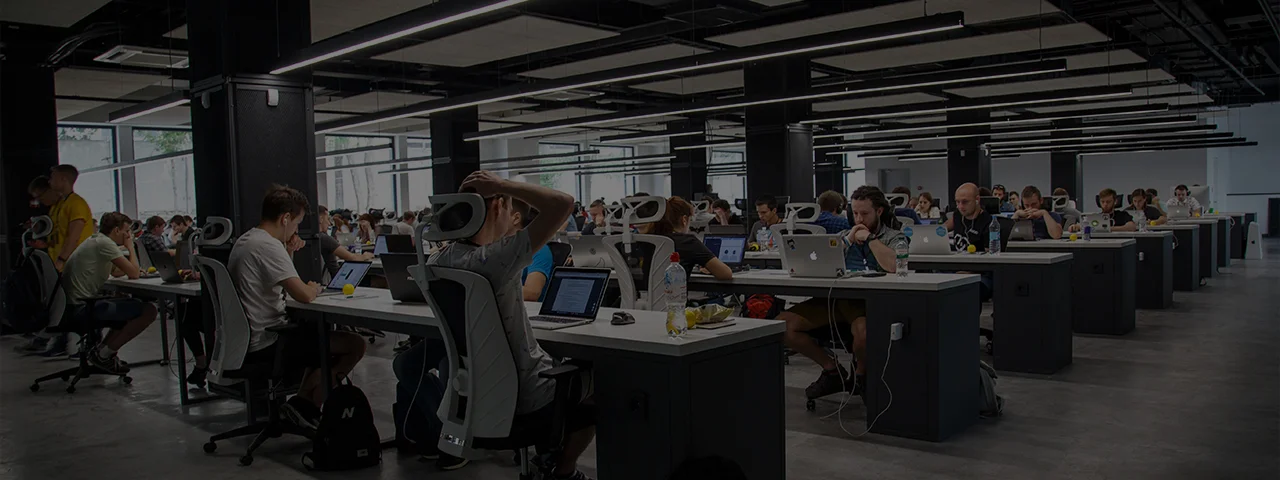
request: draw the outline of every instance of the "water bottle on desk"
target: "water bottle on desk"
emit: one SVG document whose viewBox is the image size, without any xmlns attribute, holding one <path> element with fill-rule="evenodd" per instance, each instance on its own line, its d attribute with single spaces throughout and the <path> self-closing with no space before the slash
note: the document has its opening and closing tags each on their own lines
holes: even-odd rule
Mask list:
<svg viewBox="0 0 1280 480">
<path fill-rule="evenodd" d="M 989 225 L 989 239 L 987 249 L 987 253 L 993 255 L 999 254 L 1001 245 L 1000 242 L 1001 234 L 1000 229 L 1000 225 L 995 216 L 992 216 L 991 222 Z"/>
<path fill-rule="evenodd" d="M 1092 227 L 1089 225 L 1085 225 L 1083 229 L 1083 238 L 1086 242 L 1087 241 L 1091 240 Z"/>
<path fill-rule="evenodd" d="M 1148 231 L 1148 222 L 1143 211 L 1135 209 L 1134 219 L 1138 226 L 1138 231 L 1143 232 Z"/>
<path fill-rule="evenodd" d="M 759 251 L 764 251 L 768 249 L 769 243 L 769 232 L 767 228 L 762 228 L 756 232 L 756 242 L 759 246 Z"/>
<path fill-rule="evenodd" d="M 671 253 L 670 262 L 664 273 L 664 290 L 666 305 L 666 328 L 668 335 L 672 338 L 677 338 L 682 336 L 687 332 L 688 324 L 685 313 L 685 306 L 687 302 L 687 289 L 686 272 L 680 264 L 680 258 L 678 253 Z"/>
<path fill-rule="evenodd" d="M 903 238 L 894 243 L 894 248 L 896 259 L 896 274 L 900 277 L 904 277 L 908 276 L 908 265 L 909 249 L 907 241 Z"/>
</svg>

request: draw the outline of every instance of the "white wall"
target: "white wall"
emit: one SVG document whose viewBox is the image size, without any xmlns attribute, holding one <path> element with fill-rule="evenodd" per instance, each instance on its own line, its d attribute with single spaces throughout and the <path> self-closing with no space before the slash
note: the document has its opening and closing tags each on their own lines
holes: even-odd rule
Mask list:
<svg viewBox="0 0 1280 480">
<path fill-rule="evenodd" d="M 1252 141 L 1259 142 L 1258 146 L 1210 150 L 1210 174 L 1213 178 L 1213 189 L 1214 207 L 1222 211 L 1257 213 L 1259 223 L 1263 232 L 1267 231 L 1267 199 L 1280 196 L 1280 141 L 1280 102 L 1230 110 L 1227 116 L 1213 118 L 1220 130 L 1229 130 Z"/>
<path fill-rule="evenodd" d="M 992 184 L 999 184 L 1005 186 L 1008 191 L 1019 192 L 1026 186 L 1034 185 L 1047 195 L 1053 191 L 1050 187 L 1050 166 L 1048 154 L 1031 154 L 1013 158 L 992 159 Z"/>
<path fill-rule="evenodd" d="M 1111 188 L 1126 195 L 1136 188 L 1155 188 L 1159 193 L 1161 199 L 1166 200 L 1172 196 L 1174 186 L 1181 184 L 1191 185 L 1195 184 L 1208 185 L 1207 153 L 1204 149 L 1120 154 L 1084 157 L 1084 192 L 1085 206 L 1080 207 L 1082 211 L 1096 210 L 1095 195 L 1104 188 Z"/>
</svg>

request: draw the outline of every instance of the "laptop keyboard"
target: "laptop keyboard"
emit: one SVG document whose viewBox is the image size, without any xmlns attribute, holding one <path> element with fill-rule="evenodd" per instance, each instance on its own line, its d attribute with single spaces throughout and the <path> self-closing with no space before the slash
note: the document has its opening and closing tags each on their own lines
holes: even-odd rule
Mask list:
<svg viewBox="0 0 1280 480">
<path fill-rule="evenodd" d="M 583 319 L 570 318 L 564 317 L 538 316 L 530 317 L 530 321 L 537 321 L 550 323 L 563 324 L 573 323 L 583 321 Z"/>
</svg>

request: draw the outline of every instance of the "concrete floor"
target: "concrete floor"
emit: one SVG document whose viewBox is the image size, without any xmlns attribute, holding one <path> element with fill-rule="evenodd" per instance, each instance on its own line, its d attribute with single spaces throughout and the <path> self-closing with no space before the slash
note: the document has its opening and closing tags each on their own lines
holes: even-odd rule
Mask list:
<svg viewBox="0 0 1280 480">
<path fill-rule="evenodd" d="M 1076 336 L 1073 365 L 1053 376 L 1001 375 L 998 391 L 1007 401 L 1003 418 L 984 421 L 945 443 L 935 444 L 872 434 L 853 439 L 864 427 L 864 408 L 856 401 L 842 411 L 843 429 L 836 417 L 822 418 L 840 406 L 836 400 L 820 401 L 817 414 L 804 411 L 803 388 L 817 375 L 815 368 L 797 359 L 786 369 L 789 479 L 853 478 L 902 479 L 943 478 L 1280 479 L 1280 241 L 1267 241 L 1268 260 L 1237 262 L 1196 293 L 1175 292 L 1175 307 L 1164 311 L 1140 310 L 1136 331 L 1124 337 Z M 310 449 L 306 441 L 288 437 L 267 442 L 250 468 L 235 465 L 248 440 L 222 442 L 217 455 L 207 455 L 200 449 L 210 433 L 231 429 L 242 420 L 242 405 L 232 401 L 216 401 L 182 409 L 178 405 L 175 375 L 163 366 L 136 367 L 132 387 L 111 379 L 93 378 L 83 381 L 77 395 L 66 395 L 55 381 L 35 395 L 26 390 L 32 378 L 71 364 L 18 357 L 10 351 L 18 338 L 0 338 L 0 479 L 158 479 L 185 478 L 246 480 L 339 477 L 308 472 L 299 463 L 300 454 Z M 351 479 L 396 478 L 477 479 L 516 478 L 507 454 L 446 474 L 413 458 L 386 451 L 382 468 L 340 474 Z M 390 406 L 394 396 L 390 364 L 392 339 L 380 340 L 354 377 L 370 398 L 383 436 L 393 433 Z M 159 336 L 155 328 L 123 351 L 125 359 L 138 361 L 159 356 Z M 595 461 L 593 449 L 583 460 L 589 474 Z"/>
</svg>

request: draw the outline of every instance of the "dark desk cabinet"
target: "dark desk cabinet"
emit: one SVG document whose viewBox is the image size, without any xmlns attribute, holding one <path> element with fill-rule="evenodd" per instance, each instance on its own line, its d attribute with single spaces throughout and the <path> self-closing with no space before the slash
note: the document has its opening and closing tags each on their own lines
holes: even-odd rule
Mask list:
<svg viewBox="0 0 1280 480">
<path fill-rule="evenodd" d="M 1074 255 L 1071 269 L 1072 313 L 1073 332 L 1078 333 L 1114 335 L 1123 335 L 1133 331 L 1136 322 L 1135 299 L 1136 267 L 1137 253 L 1136 242 L 1103 248 L 1088 245 L 1082 240 L 1079 246 L 1070 247 L 1058 246 L 1039 246 L 1034 242 L 1021 242 L 1016 246 L 1021 251 L 1056 252 L 1070 252 Z"/>
</svg>

